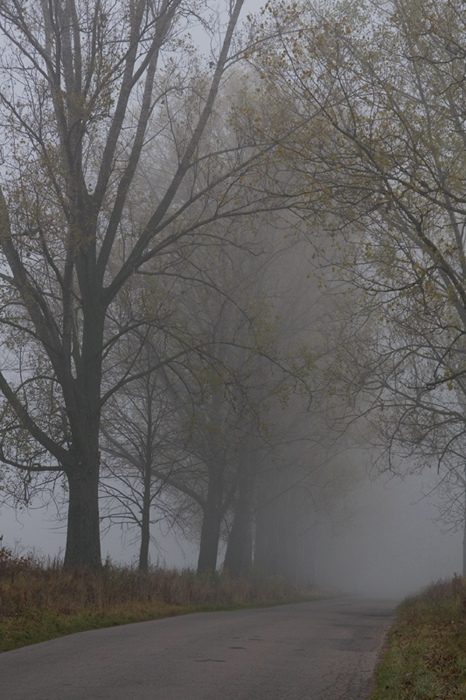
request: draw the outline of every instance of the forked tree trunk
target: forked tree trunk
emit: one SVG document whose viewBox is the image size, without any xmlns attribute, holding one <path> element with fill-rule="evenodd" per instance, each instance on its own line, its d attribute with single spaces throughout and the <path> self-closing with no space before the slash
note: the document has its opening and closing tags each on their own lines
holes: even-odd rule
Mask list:
<svg viewBox="0 0 466 700">
<path fill-rule="evenodd" d="M 101 567 L 99 500 L 100 454 L 99 446 L 101 411 L 102 354 L 105 317 L 105 309 L 93 292 L 93 287 L 81 280 L 84 312 L 82 350 L 76 380 L 68 380 L 74 391 L 69 390 L 69 406 L 70 428 L 74 439 L 70 452 L 70 461 L 66 471 L 69 487 L 68 526 L 66 549 L 64 564 L 66 568 L 97 570 Z"/>
<path fill-rule="evenodd" d="M 99 471 L 98 458 L 96 463 L 83 466 L 79 465 L 67 474 L 69 489 L 68 522 L 66 548 L 64 564 L 65 568 L 98 570 L 101 566 L 100 531 L 98 493 Z"/>
</svg>

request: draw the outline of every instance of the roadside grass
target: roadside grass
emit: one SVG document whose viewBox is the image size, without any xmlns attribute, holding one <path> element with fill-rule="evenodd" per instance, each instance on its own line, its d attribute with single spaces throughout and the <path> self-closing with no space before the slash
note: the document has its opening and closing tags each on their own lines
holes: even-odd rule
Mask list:
<svg viewBox="0 0 466 700">
<path fill-rule="evenodd" d="M 466 579 L 457 575 L 451 579 L 430 585 L 418 595 L 408 598 L 399 606 L 394 624 L 388 634 L 382 657 L 375 675 L 375 688 L 369 700 L 466 700 Z"/>
<path fill-rule="evenodd" d="M 30 555 L 18 558 L 0 544 L 0 652 L 43 641 L 71 633 L 194 612 L 235 609 L 305 601 L 320 597 L 317 593 L 302 591 L 280 578 L 269 578 L 256 574 L 246 578 L 232 579 L 224 575 L 198 576 L 191 570 L 179 571 L 156 568 L 145 574 L 127 567 L 107 565 L 98 573 L 65 571 L 58 562 L 42 562 Z"/>
</svg>

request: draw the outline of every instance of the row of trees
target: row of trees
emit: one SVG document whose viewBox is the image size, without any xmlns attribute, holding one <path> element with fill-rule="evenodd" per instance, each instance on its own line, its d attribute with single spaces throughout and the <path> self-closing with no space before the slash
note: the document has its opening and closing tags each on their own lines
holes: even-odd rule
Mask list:
<svg viewBox="0 0 466 700">
<path fill-rule="evenodd" d="M 306 537 L 311 523 L 328 508 L 337 483 L 342 488 L 346 477 L 336 464 L 332 470 L 321 443 L 328 430 L 311 405 L 310 383 L 322 346 L 315 329 L 324 302 L 317 303 L 315 284 L 308 278 L 306 262 L 299 261 L 298 245 L 291 245 L 268 226 L 257 256 L 242 248 L 216 244 L 215 262 L 209 274 L 209 283 L 184 279 L 174 312 L 175 291 L 170 298 L 172 327 L 186 339 L 202 339 L 209 352 L 200 355 L 197 350 L 179 355 L 171 337 L 170 347 L 157 345 L 160 335 L 136 339 L 135 346 L 140 353 L 141 377 L 116 395 L 103 416 L 104 483 L 111 521 L 139 526 L 141 535 L 140 568 L 148 567 L 150 519 L 164 520 L 188 537 L 200 540 L 198 572 L 216 570 L 220 540 L 226 541 L 224 566 L 234 577 L 249 570 L 253 560 L 262 570 L 303 579 L 309 572 L 303 548 L 294 550 L 300 537 Z M 205 271 L 210 267 L 203 245 L 189 259 L 199 261 L 198 269 Z M 314 335 L 314 355 L 301 343 Z M 145 371 L 150 364 L 159 366 L 159 370 Z M 294 281 L 287 281 L 293 265 Z M 165 361 L 167 354 L 179 359 Z"/>
<path fill-rule="evenodd" d="M 0 390 L 3 396 L 1 459 L 5 467 L 27 475 L 28 488 L 45 486 L 41 474 L 65 479 L 69 506 L 65 565 L 99 567 L 99 492 L 105 491 L 110 519 L 137 523 L 141 530 L 141 567 L 147 567 L 151 520 L 163 517 L 200 537 L 199 571 L 215 569 L 221 537 L 227 539 L 226 566 L 235 574 L 250 566 L 254 538 L 255 560 L 269 570 L 296 569 L 296 561 L 283 564 L 316 514 L 313 499 L 325 503 L 326 484 L 346 482 L 330 459 L 355 435 L 353 423 L 377 449 L 381 468 L 419 470 L 434 463 L 451 491 L 464 490 L 466 280 L 464 170 L 466 147 L 466 25 L 460 0 L 336 3 L 322 10 L 309 2 L 272 2 L 240 28 L 241 1 L 226 3 L 225 12 L 209 15 L 187 0 L 125 0 L 117 4 L 56 0 L 38 4 L 7 0 L 0 5 L 4 86 L 0 98 L 3 157 L 0 208 L 2 343 Z M 209 53 L 204 56 L 193 47 L 189 32 L 200 22 Z M 307 282 L 313 253 L 322 283 Z M 302 231 L 307 234 L 309 254 L 303 255 Z"/>
<path fill-rule="evenodd" d="M 295 121 L 309 119 L 308 126 L 283 146 L 308 185 L 308 198 L 302 204 L 320 217 L 336 245 L 322 252 L 338 277 L 353 288 L 353 327 L 358 329 L 352 341 L 343 347 L 338 368 L 340 387 L 353 387 L 358 395 L 353 416 L 365 414 L 366 435 L 378 448 L 381 469 L 421 471 L 428 465 L 437 469 L 440 488 L 449 495 L 444 513 L 458 525 L 465 522 L 464 498 L 465 452 L 465 398 L 466 268 L 465 264 L 466 50 L 466 25 L 463 3 L 452 0 L 438 3 L 413 0 L 383 2 L 338 3 L 324 9 L 306 2 L 290 6 L 273 2 L 268 9 L 269 22 L 279 36 L 276 52 L 257 53 L 270 92 L 293 103 Z"/>
<path fill-rule="evenodd" d="M 250 566 L 254 513 L 257 530 L 256 556 L 277 571 L 279 556 L 296 532 L 273 538 L 266 528 L 280 511 L 281 496 L 289 500 L 294 484 L 307 484 L 318 465 L 304 457 L 310 437 L 307 423 L 287 434 L 281 426 L 290 397 L 298 391 L 304 416 L 308 405 L 309 375 L 317 356 L 303 349 L 309 320 L 293 313 L 282 281 L 274 281 L 294 234 L 290 216 L 280 232 L 280 217 L 293 200 L 296 177 L 281 155 L 281 140 L 296 127 L 285 120 L 286 105 L 271 103 L 261 89 L 259 76 L 246 64 L 252 48 L 272 38 L 259 39 L 253 25 L 238 30 L 243 1 L 227 2 L 223 12 L 209 13 L 188 0 L 124 0 L 120 3 L 61 0 L 39 3 L 8 0 L 0 5 L 2 91 L 0 97 L 2 156 L 0 211 L 2 348 L 0 388 L 3 398 L 0 458 L 7 474 L 5 488 L 23 499 L 36 490 L 63 488 L 68 504 L 65 566 L 99 568 L 101 561 L 99 496 L 104 493 L 110 520 L 138 524 L 141 534 L 140 568 L 147 568 L 151 521 L 164 517 L 186 529 L 200 530 L 199 571 L 215 570 L 220 537 L 228 535 L 226 566 L 235 575 Z M 193 47 L 190 33 L 195 27 L 211 50 L 204 56 Z"/>
</svg>

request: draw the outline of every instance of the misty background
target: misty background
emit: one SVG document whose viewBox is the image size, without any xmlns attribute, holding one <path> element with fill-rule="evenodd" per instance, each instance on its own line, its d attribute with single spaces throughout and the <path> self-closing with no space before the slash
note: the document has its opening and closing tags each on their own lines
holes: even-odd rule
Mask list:
<svg viewBox="0 0 466 700">
<path fill-rule="evenodd" d="M 434 496 L 423 496 L 427 491 L 427 477 L 392 478 L 388 480 L 383 476 L 374 480 L 368 480 L 345 498 L 343 506 L 345 512 L 337 523 L 327 522 L 316 526 L 314 534 L 314 548 L 309 553 L 311 579 L 309 583 L 323 589 L 351 594 L 400 597 L 415 592 L 430 582 L 445 578 L 462 571 L 462 533 L 449 531 L 438 522 L 438 513 Z M 65 548 L 65 524 L 56 521 L 51 507 L 47 510 L 41 509 L 15 512 L 4 507 L 0 514 L 0 531 L 4 536 L 4 543 L 20 553 L 35 550 L 38 555 L 54 557 Z M 158 544 L 151 543 L 151 560 L 153 564 L 181 569 L 196 567 L 198 549 L 196 545 L 154 527 L 153 535 Z M 114 563 L 137 564 L 138 542 L 134 540 L 130 532 L 124 533 L 115 527 L 102 540 L 103 555 L 110 557 Z"/>
<path fill-rule="evenodd" d="M 102 559 L 136 566 L 140 546 L 140 570 L 156 565 L 216 572 L 230 551 L 230 573 L 240 576 L 256 565 L 269 574 L 284 574 L 302 584 L 350 593 L 400 596 L 462 569 L 462 533 L 447 531 L 464 523 L 465 347 L 464 220 L 461 157 L 439 165 L 437 146 L 424 140 L 426 118 L 434 121 L 446 144 L 441 156 L 464 152 L 456 116 L 463 96 L 452 94 L 450 123 L 436 91 L 439 81 L 421 37 L 425 87 L 409 102 L 418 79 L 410 53 L 398 50 L 417 36 L 415 6 L 406 7 L 409 18 L 397 27 L 362 7 L 347 15 L 338 3 L 286 7 L 274 2 L 254 17 L 262 2 L 208 3 L 199 16 L 189 3 L 147 4 L 137 20 L 115 3 L 111 15 L 87 16 L 86 32 L 52 4 L 34 16 L 37 57 L 32 70 L 17 38 L 2 55 L 10 82 L 4 102 L 5 144 L 2 206 L 3 325 L 1 447 L 3 503 L 0 513 L 0 534 L 6 547 L 64 559 L 65 567 L 99 569 Z M 78 100 L 73 92 L 82 78 L 81 49 L 121 66 L 114 45 L 130 46 L 134 20 L 140 22 L 139 64 L 126 53 L 126 73 L 118 71 L 97 100 L 88 87 L 106 85 L 105 63 L 87 62 L 92 71 Z M 21 16 L 4 11 L 4 35 L 27 37 Z M 74 54 L 70 38 L 65 57 L 57 47 L 72 23 L 84 42 Z M 51 98 L 54 75 L 68 80 L 60 110 Z M 385 72 L 397 60 L 397 106 L 391 111 L 394 89 Z M 109 120 L 118 97 L 127 105 Z M 15 108 L 20 81 L 29 85 Z M 39 69 L 57 60 L 57 72 Z M 350 57 L 339 65 L 342 44 Z M 411 154 L 398 144 L 415 143 Z"/>
</svg>

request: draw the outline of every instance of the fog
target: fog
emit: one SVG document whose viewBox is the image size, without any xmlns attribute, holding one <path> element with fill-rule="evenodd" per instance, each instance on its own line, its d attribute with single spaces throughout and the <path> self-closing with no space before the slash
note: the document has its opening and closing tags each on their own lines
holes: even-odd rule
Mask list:
<svg viewBox="0 0 466 700">
<path fill-rule="evenodd" d="M 446 532 L 437 521 L 438 513 L 434 503 L 421 495 L 422 478 L 411 477 L 402 481 L 381 479 L 366 484 L 352 497 L 354 514 L 350 522 L 339 527 L 325 526 L 320 528 L 315 559 L 315 574 L 317 584 L 324 588 L 334 588 L 350 593 L 401 597 L 416 591 L 433 581 L 451 576 L 462 569 L 462 548 L 461 533 Z"/>
<path fill-rule="evenodd" d="M 451 576 L 462 569 L 462 537 L 460 532 L 447 532 L 437 521 L 438 514 L 434 500 L 422 496 L 426 479 L 411 476 L 403 481 L 381 477 L 376 480 L 367 481 L 345 497 L 344 507 L 346 515 L 316 526 L 312 534 L 313 550 L 309 552 L 310 569 L 313 573 L 310 583 L 321 589 L 347 594 L 400 598 L 412 593 L 434 581 Z M 3 508 L 0 514 L 0 532 L 4 537 L 4 543 L 19 553 L 34 551 L 37 555 L 53 557 L 63 552 L 65 541 L 64 526 L 55 520 L 52 510 L 37 509 L 15 515 L 11 509 Z M 151 563 L 174 568 L 196 568 L 197 546 L 167 533 L 153 530 L 157 545 L 151 544 Z M 123 533 L 115 526 L 103 539 L 102 546 L 103 555 L 116 563 L 133 564 L 137 561 L 138 543 L 133 541 L 131 533 Z"/>
<path fill-rule="evenodd" d="M 149 71 L 140 110 L 139 71 L 88 104 L 128 105 L 115 119 L 92 113 L 75 121 L 76 97 L 68 94 L 69 125 L 83 122 L 76 163 L 58 163 L 68 147 L 37 159 L 30 195 L 22 182 L 30 182 L 29 156 L 43 140 L 44 128 L 61 144 L 64 117 L 52 101 L 47 107 L 35 89 L 49 70 L 27 69 L 8 52 L 22 49 L 18 40 L 2 53 L 8 83 L 25 85 L 24 117 L 15 106 L 15 93 L 3 101 L 4 119 L 20 144 L 29 114 L 30 144 L 4 151 L 3 252 L 3 295 L 0 460 L 0 486 L 7 502 L 28 503 L 23 511 L 0 509 L 0 534 L 15 553 L 64 558 L 65 567 L 99 569 L 102 559 L 135 566 L 196 567 L 204 575 L 224 566 L 233 577 L 249 572 L 252 564 L 268 575 L 282 574 L 299 583 L 343 593 L 399 597 L 462 569 L 461 535 L 442 532 L 434 497 L 424 498 L 429 476 L 371 480 L 361 474 L 373 451 L 381 464 L 408 473 L 438 462 L 453 496 L 463 477 L 465 387 L 463 383 L 466 284 L 450 310 L 451 295 L 464 275 L 464 249 L 458 250 L 458 270 L 447 285 L 445 266 L 428 258 L 419 272 L 426 251 L 420 211 L 431 210 L 431 194 L 445 183 L 408 183 L 414 203 L 409 222 L 420 221 L 405 237 L 405 203 L 394 202 L 391 176 L 373 186 L 372 162 L 386 162 L 385 139 L 359 147 L 373 130 L 365 101 L 345 106 L 360 119 L 362 134 L 353 142 L 329 112 L 322 125 L 321 107 L 332 95 L 334 59 L 329 57 L 327 76 L 313 69 L 315 58 L 275 29 L 277 20 L 294 35 L 297 18 L 264 13 L 241 28 L 239 20 L 260 5 L 251 1 L 228 16 L 216 15 L 210 2 L 193 29 L 179 6 L 176 58 L 170 22 L 161 21 L 160 48 L 142 33 L 140 50 L 165 51 L 154 76 L 150 57 L 140 65 Z M 438 203 L 440 210 L 432 219 L 432 252 L 445 242 L 443 229 L 450 227 L 454 246 L 465 221 Z M 360 95 L 374 96 L 374 114 L 385 114 L 379 86 L 362 66 Z M 65 508 L 59 521 L 54 507 L 36 507 L 35 497 L 69 499 L 68 540 L 65 557 Z M 90 190 L 65 202 L 55 178 L 69 172 L 80 174 L 69 193 Z M 392 117 L 396 145 L 407 121 L 398 122 L 411 84 L 405 83 Z M 321 40 L 331 28 L 309 16 L 303 30 Z M 372 148 L 375 156 L 361 162 L 360 181 L 348 165 Z M 115 40 L 110 39 L 100 65 L 113 64 Z M 134 37 L 132 25 L 125 30 L 129 71 Z M 450 115 L 452 143 L 457 139 L 457 106 Z M 350 89 L 341 95 L 353 95 L 354 74 L 341 70 Z M 26 240 L 23 222 L 34 218 L 33 233 Z M 126 20 L 115 4 L 112 27 Z M 366 49 L 355 44 L 352 57 L 357 64 Z M 43 245 L 42 231 L 51 232 L 50 249 Z M 418 151 L 411 153 L 413 173 L 418 171 Z M 424 102 L 421 94 L 411 106 L 413 115 Z M 250 42 L 255 51 L 238 51 L 242 41 Z M 400 289 L 424 290 L 426 294 L 399 294 Z M 44 18 L 44 37 L 55 20 Z M 88 222 L 76 232 L 69 221 Z M 64 75 L 78 57 L 63 62 Z M 438 158 L 427 148 L 425 162 Z M 405 265 L 405 246 L 414 251 Z"/>
</svg>

